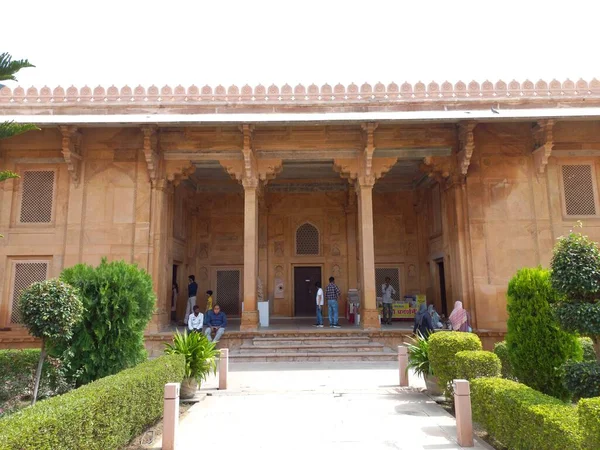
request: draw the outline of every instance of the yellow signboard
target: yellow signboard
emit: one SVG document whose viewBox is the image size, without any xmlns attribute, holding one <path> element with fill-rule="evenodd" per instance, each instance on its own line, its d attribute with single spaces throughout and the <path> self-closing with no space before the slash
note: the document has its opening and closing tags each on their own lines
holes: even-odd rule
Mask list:
<svg viewBox="0 0 600 450">
<path fill-rule="evenodd" d="M 421 304 L 426 302 L 426 295 L 416 295 L 409 297 L 405 297 L 405 300 L 401 301 L 394 301 L 392 304 L 393 312 L 392 319 L 413 319 L 415 315 L 419 309 Z M 383 307 L 380 302 L 379 307 L 380 314 L 383 315 Z"/>
</svg>

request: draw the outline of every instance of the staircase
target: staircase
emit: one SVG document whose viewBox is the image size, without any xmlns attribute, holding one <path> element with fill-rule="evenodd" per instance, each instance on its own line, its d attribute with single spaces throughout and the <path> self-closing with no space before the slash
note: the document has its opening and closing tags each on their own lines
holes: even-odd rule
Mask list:
<svg viewBox="0 0 600 450">
<path fill-rule="evenodd" d="M 310 335 L 306 336 L 270 337 L 254 337 L 251 343 L 245 343 L 240 347 L 231 351 L 229 357 L 232 362 L 256 362 L 311 361 L 315 362 L 322 361 L 393 361 L 397 359 L 397 353 L 380 343 L 374 342 L 367 336 L 327 336 Z"/>
</svg>

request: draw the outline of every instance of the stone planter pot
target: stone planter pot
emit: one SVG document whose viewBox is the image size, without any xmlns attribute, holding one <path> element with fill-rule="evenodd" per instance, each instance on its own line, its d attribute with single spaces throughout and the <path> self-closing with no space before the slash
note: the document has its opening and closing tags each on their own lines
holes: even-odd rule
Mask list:
<svg viewBox="0 0 600 450">
<path fill-rule="evenodd" d="M 426 387 L 428 394 L 434 396 L 440 396 L 443 394 L 442 390 L 439 385 L 439 381 L 437 376 L 427 375 L 423 378 L 425 379 Z"/>
<path fill-rule="evenodd" d="M 180 399 L 188 399 L 193 398 L 198 390 L 199 386 L 198 381 L 194 378 L 184 378 L 181 384 L 180 391 Z"/>
</svg>

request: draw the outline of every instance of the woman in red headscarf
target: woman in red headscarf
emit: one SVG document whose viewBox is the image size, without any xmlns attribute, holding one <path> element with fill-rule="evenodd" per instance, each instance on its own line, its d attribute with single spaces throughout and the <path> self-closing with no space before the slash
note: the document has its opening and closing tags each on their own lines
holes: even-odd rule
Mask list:
<svg viewBox="0 0 600 450">
<path fill-rule="evenodd" d="M 469 313 L 464 309 L 461 301 L 456 301 L 453 310 L 449 317 L 449 319 L 452 325 L 452 330 L 457 331 L 467 332 L 471 331 Z"/>
</svg>

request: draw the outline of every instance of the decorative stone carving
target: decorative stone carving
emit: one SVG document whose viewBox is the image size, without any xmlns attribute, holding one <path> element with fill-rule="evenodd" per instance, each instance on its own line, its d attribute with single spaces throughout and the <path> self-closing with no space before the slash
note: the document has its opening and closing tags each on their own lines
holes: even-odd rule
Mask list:
<svg viewBox="0 0 600 450">
<path fill-rule="evenodd" d="M 356 158 L 346 159 L 347 158 L 334 159 L 334 168 L 342 177 L 346 178 L 357 187 L 364 186 L 373 186 L 376 180 L 385 175 L 393 166 L 396 162 L 397 158 L 390 157 L 382 158 L 373 158 L 375 149 L 374 138 L 374 132 L 377 127 L 377 123 L 366 123 L 362 125 L 364 145 L 364 150 L 360 156 Z"/>
<path fill-rule="evenodd" d="M 75 186 L 78 186 L 80 178 L 80 168 L 82 159 L 81 150 L 81 134 L 75 126 L 61 126 L 60 130 L 62 134 L 62 153 L 64 160 L 67 165 L 72 180 Z"/>
<path fill-rule="evenodd" d="M 199 270 L 198 275 L 200 280 L 204 281 L 208 280 L 208 269 L 205 267 L 201 267 Z"/>
<path fill-rule="evenodd" d="M 180 185 L 181 181 L 186 179 L 195 172 L 196 168 L 191 161 L 171 160 L 165 162 L 165 174 L 168 181 L 172 182 L 174 186 Z"/>
<path fill-rule="evenodd" d="M 341 273 L 340 265 L 334 264 L 331 271 L 333 277 L 340 277 Z"/>
<path fill-rule="evenodd" d="M 534 144 L 534 148 L 532 152 L 535 167 L 537 172 L 543 174 L 548 163 L 548 160 L 551 155 L 553 146 L 553 128 L 555 121 L 551 119 L 548 120 L 540 120 L 534 125 L 532 129 Z"/>
<path fill-rule="evenodd" d="M 158 174 L 159 156 L 157 146 L 158 139 L 157 138 L 156 127 L 152 126 L 142 127 L 142 132 L 144 137 L 143 142 L 143 152 L 147 164 L 148 172 L 151 183 L 155 184 Z"/>
<path fill-rule="evenodd" d="M 333 256 L 340 256 L 341 253 L 339 248 L 339 244 L 335 243 L 333 245 L 332 243 L 331 254 Z"/>
<path fill-rule="evenodd" d="M 257 300 L 258 302 L 262 302 L 264 301 L 263 286 L 263 285 L 261 280 L 259 276 L 257 279 Z"/>
<path fill-rule="evenodd" d="M 454 165 L 451 158 L 446 156 L 438 157 L 429 156 L 424 158 L 423 162 L 420 167 L 420 170 L 425 173 L 431 178 L 440 183 L 441 183 L 452 175 L 454 171 Z"/>
<path fill-rule="evenodd" d="M 275 277 L 283 277 L 283 267 L 281 265 L 277 265 L 274 270 L 275 274 Z"/>
<path fill-rule="evenodd" d="M 209 232 L 209 224 L 207 220 L 201 220 L 197 222 L 198 231 L 198 235 L 204 237 L 208 236 Z"/>
<path fill-rule="evenodd" d="M 408 267 L 408 272 L 407 276 L 411 279 L 416 277 L 416 268 L 414 264 L 410 264 Z"/>
<path fill-rule="evenodd" d="M 207 243 L 200 243 L 198 247 L 198 254 L 199 258 L 203 259 L 207 259 L 208 258 L 209 248 L 209 244 Z"/>
<path fill-rule="evenodd" d="M 459 150 L 457 154 L 459 169 L 462 175 L 466 176 L 469 168 L 470 162 L 475 146 L 473 133 L 476 123 L 472 122 L 463 122 L 458 124 L 458 130 Z"/>
<path fill-rule="evenodd" d="M 276 241 L 274 244 L 274 250 L 275 256 L 279 257 L 283 257 L 284 255 L 284 242 L 282 241 Z"/>
</svg>

